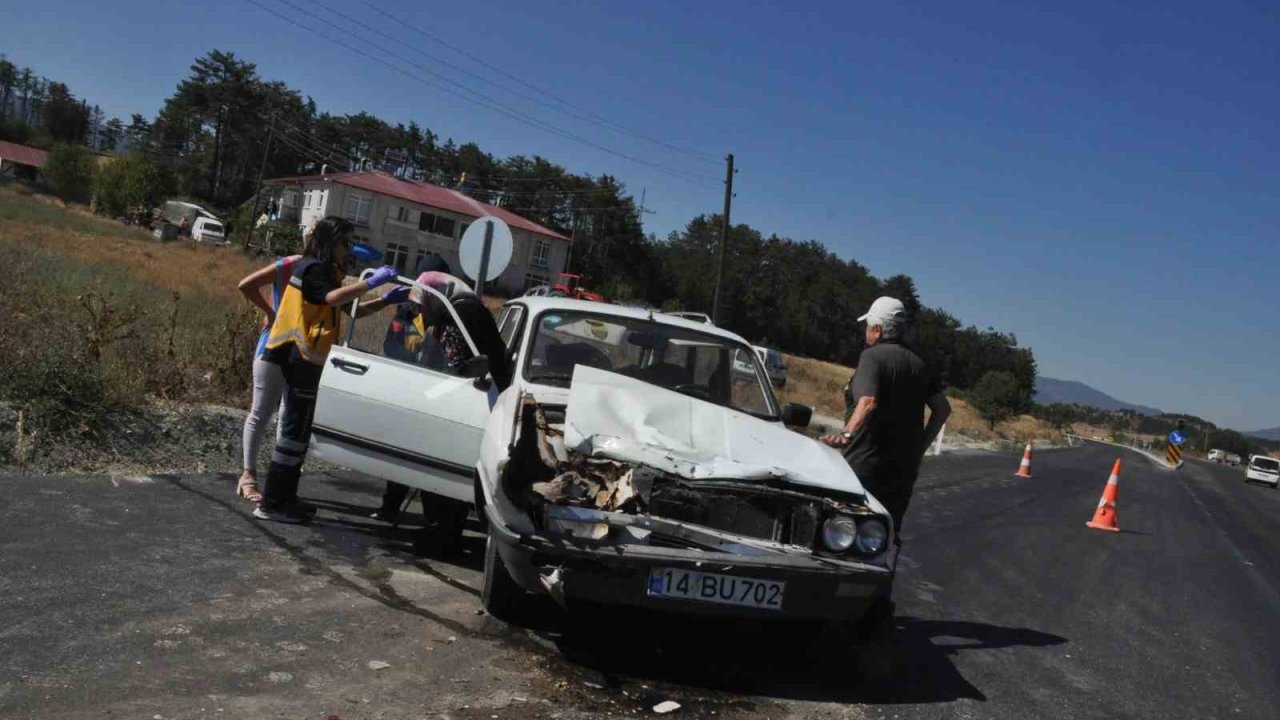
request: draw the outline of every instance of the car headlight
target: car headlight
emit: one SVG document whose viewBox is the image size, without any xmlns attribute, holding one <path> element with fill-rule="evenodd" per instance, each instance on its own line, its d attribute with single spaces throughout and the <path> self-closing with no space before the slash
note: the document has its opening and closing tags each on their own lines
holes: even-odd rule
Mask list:
<svg viewBox="0 0 1280 720">
<path fill-rule="evenodd" d="M 827 549 L 834 552 L 843 552 L 849 549 L 854 543 L 857 536 L 858 528 L 852 517 L 837 515 L 826 520 L 822 527 L 822 542 Z"/>
<path fill-rule="evenodd" d="M 856 534 L 853 544 L 858 553 L 869 556 L 878 554 L 884 551 L 886 547 L 889 533 L 887 525 L 881 520 L 877 518 L 863 518 L 858 522 Z"/>
</svg>

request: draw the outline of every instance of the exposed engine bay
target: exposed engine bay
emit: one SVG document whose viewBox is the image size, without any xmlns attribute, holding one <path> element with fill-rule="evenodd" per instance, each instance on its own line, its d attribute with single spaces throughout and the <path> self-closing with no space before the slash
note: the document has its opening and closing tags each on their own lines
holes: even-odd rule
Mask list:
<svg viewBox="0 0 1280 720">
<path fill-rule="evenodd" d="M 834 518 L 877 521 L 880 517 L 856 496 L 820 488 L 799 486 L 780 480 L 751 480 L 740 478 L 690 478 L 644 464 L 582 454 L 565 443 L 565 407 L 539 405 L 531 395 L 522 398 L 511 451 L 502 474 L 502 491 L 513 504 L 529 514 L 535 525 L 550 535 L 581 542 L 631 544 L 751 554 L 800 552 L 834 560 L 868 561 L 886 549 L 878 546 L 873 552 L 835 551 L 823 543 L 824 523 Z"/>
</svg>

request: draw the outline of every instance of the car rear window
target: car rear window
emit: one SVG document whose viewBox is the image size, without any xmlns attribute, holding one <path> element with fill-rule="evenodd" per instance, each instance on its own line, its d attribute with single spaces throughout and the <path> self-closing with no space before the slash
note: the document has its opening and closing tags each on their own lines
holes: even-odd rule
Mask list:
<svg viewBox="0 0 1280 720">
<path fill-rule="evenodd" d="M 1264 458 L 1260 457 L 1253 460 L 1251 464 L 1256 469 L 1271 472 L 1275 472 L 1280 471 L 1280 460 L 1269 458 Z"/>
</svg>

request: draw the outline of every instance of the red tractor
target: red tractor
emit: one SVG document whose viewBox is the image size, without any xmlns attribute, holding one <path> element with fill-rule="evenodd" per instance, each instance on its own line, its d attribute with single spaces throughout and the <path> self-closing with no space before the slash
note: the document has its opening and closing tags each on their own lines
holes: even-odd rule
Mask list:
<svg viewBox="0 0 1280 720">
<path fill-rule="evenodd" d="M 581 285 L 581 275 L 563 272 L 558 274 L 557 282 L 551 288 L 551 295 L 576 299 L 603 302 L 603 296 L 585 289 Z"/>
</svg>

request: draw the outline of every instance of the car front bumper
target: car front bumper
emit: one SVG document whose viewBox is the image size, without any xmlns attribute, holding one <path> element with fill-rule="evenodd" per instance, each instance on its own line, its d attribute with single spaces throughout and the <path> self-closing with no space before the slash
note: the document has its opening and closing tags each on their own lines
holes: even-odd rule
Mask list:
<svg viewBox="0 0 1280 720">
<path fill-rule="evenodd" d="M 1272 485 L 1273 486 L 1280 486 L 1280 476 L 1264 474 L 1260 473 L 1246 472 L 1246 479 L 1249 481 Z"/>
<path fill-rule="evenodd" d="M 669 612 L 711 616 L 854 621 L 874 602 L 889 593 L 894 575 L 896 547 L 879 558 L 885 565 L 824 559 L 800 552 L 760 552 L 749 556 L 728 552 L 640 544 L 590 543 L 554 538 L 541 534 L 515 534 L 486 506 L 491 537 L 498 545 L 498 555 L 517 584 L 528 592 L 551 595 L 569 610 L 577 603 L 618 605 Z M 649 595 L 650 571 L 656 568 L 671 568 L 787 583 L 782 607 L 776 610 Z"/>
</svg>

